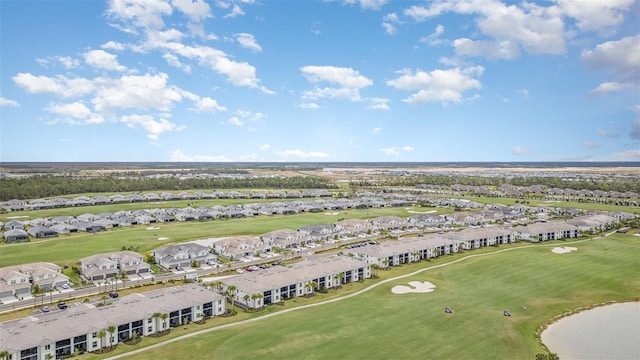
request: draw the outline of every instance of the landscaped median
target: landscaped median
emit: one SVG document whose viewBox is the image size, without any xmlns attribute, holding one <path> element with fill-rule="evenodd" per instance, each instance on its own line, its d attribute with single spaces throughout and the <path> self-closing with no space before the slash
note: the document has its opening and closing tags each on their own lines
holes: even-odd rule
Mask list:
<svg viewBox="0 0 640 360">
<path fill-rule="evenodd" d="M 409 264 L 379 272 L 380 279 L 351 284 L 310 298 L 297 298 L 286 301 L 284 306 L 271 305 L 262 312 L 252 313 L 239 312 L 235 317 L 209 319 L 206 325 L 193 325 L 177 328 L 164 338 L 146 338 L 137 345 L 118 347 L 111 355 L 137 349 L 144 350 L 135 354 L 135 359 L 181 358 L 188 353 L 190 359 L 231 358 L 251 358 L 271 354 L 286 359 L 366 358 L 375 359 L 451 358 L 470 359 L 520 358 L 531 359 L 545 350 L 535 335 L 540 326 L 551 321 L 556 315 L 595 303 L 637 299 L 640 289 L 640 261 L 636 255 L 640 249 L 638 237 L 621 233 L 604 238 L 575 241 L 554 241 L 543 244 L 504 246 L 442 257 L 435 261 Z M 412 281 L 429 282 L 436 286 L 433 292 L 393 294 L 391 288 Z M 576 247 L 580 250 L 558 256 L 549 250 L 559 245 Z M 145 348 L 165 340 L 171 341 L 157 348 Z M 453 315 L 444 313 L 445 306 L 454 309 Z M 503 311 L 509 309 L 512 316 L 503 317 Z M 98 355 L 83 355 L 92 359 Z M 188 336 L 193 331 L 197 336 Z"/>
</svg>

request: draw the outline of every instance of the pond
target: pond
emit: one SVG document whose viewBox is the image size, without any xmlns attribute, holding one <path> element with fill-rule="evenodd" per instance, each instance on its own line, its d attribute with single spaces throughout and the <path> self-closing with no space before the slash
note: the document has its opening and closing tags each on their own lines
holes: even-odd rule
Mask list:
<svg viewBox="0 0 640 360">
<path fill-rule="evenodd" d="M 556 353 L 563 360 L 599 360 L 603 359 L 614 360 L 635 360 L 640 359 L 640 302 L 628 302 L 602 306 L 575 314 L 561 319 L 544 330 L 541 336 L 543 342 L 551 352 Z"/>
</svg>

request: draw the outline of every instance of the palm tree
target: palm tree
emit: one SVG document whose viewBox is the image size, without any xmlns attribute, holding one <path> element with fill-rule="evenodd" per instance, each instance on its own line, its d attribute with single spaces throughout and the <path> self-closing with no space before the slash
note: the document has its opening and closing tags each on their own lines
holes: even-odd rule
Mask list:
<svg viewBox="0 0 640 360">
<path fill-rule="evenodd" d="M 106 330 L 109 334 L 109 340 L 110 348 L 113 348 L 113 342 L 112 344 L 113 338 L 113 334 L 115 333 L 116 329 L 116 328 L 114 325 L 110 325 Z"/>
<path fill-rule="evenodd" d="M 159 333 L 159 327 L 158 320 L 161 316 L 161 314 L 160 312 L 156 312 L 154 313 L 153 313 L 152 317 L 154 320 L 156 333 Z"/>
<path fill-rule="evenodd" d="M 235 285 L 231 285 L 227 287 L 227 292 L 229 300 L 231 303 L 231 315 L 235 314 L 234 313 L 234 300 L 233 298 L 237 289 Z"/>
<path fill-rule="evenodd" d="M 102 305 L 106 305 L 106 301 L 108 298 L 108 296 L 104 295 L 102 295 L 101 298 L 103 302 L 102 301 Z"/>
<path fill-rule="evenodd" d="M 382 262 L 384 268 L 388 268 L 389 262 L 389 260 L 387 259 L 383 259 Z"/>
<path fill-rule="evenodd" d="M 222 286 L 222 282 L 220 281 L 214 281 L 212 284 L 212 285 L 219 294 L 221 293 Z"/>
<path fill-rule="evenodd" d="M 376 279 L 377 277 L 377 272 L 379 268 L 380 267 L 376 264 L 372 264 L 371 267 L 372 273 L 373 271 L 373 275 Z"/>
<path fill-rule="evenodd" d="M 102 354 L 103 348 L 103 339 L 106 335 L 106 331 L 104 329 L 97 332 L 97 336 L 99 337 L 100 341 L 100 351 Z"/>
<path fill-rule="evenodd" d="M 126 272 L 124 271 L 122 271 L 120 275 L 120 279 L 122 280 L 123 284 L 123 291 L 126 287 L 126 281 L 129 280 Z"/>
<path fill-rule="evenodd" d="M 160 316 L 161 319 L 163 324 L 163 332 L 164 332 L 169 329 L 166 328 L 166 320 L 169 318 L 169 314 L 167 313 L 162 313 Z"/>
<path fill-rule="evenodd" d="M 262 304 L 261 302 L 259 307 L 256 306 L 256 300 L 259 300 L 265 297 L 264 296 L 262 293 L 258 293 L 251 296 L 251 297 L 254 302 L 254 308 L 262 308 Z"/>
<path fill-rule="evenodd" d="M 318 286 L 318 283 L 315 281 L 311 281 L 309 284 L 311 291 L 311 295 L 313 295 L 313 293 Z"/>
<path fill-rule="evenodd" d="M 6 358 L 7 360 L 10 354 L 7 350 L 2 350 L 4 351 L 0 351 L 0 359 L 6 360 Z"/>
<path fill-rule="evenodd" d="M 250 296 L 249 294 L 245 294 L 243 297 L 243 301 L 244 300 L 247 307 L 247 311 L 249 307 L 248 300 L 250 299 L 254 299 L 254 296 L 256 295 Z"/>
</svg>

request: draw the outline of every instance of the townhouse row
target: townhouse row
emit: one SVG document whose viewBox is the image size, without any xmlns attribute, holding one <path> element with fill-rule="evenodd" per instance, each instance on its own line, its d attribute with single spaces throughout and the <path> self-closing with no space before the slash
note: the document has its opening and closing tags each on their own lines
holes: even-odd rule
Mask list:
<svg viewBox="0 0 640 360">
<path fill-rule="evenodd" d="M 7 359 L 16 360 L 31 360 L 60 359 L 75 353 L 88 352 L 96 352 L 140 336 L 147 336 L 161 332 L 170 328 L 224 314 L 226 310 L 226 299 L 215 292 L 195 284 L 190 284 L 128 295 L 113 300 L 101 307 L 101 303 L 76 303 L 64 310 L 58 310 L 0 323 L 0 351 L 8 351 Z"/>
</svg>

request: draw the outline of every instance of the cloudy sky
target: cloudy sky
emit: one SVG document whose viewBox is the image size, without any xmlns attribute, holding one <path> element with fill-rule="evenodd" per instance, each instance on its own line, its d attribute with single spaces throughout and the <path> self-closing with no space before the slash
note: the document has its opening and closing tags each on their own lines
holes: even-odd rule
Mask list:
<svg viewBox="0 0 640 360">
<path fill-rule="evenodd" d="M 490 0 L 430 1 L 345 0 L 325 1 L 191 0 L 116 0 L 108 1 L 0 1 L 1 46 L 0 81 L 0 161 L 503 161 L 640 160 L 640 0 L 601 0 L 508 1 Z"/>
</svg>

